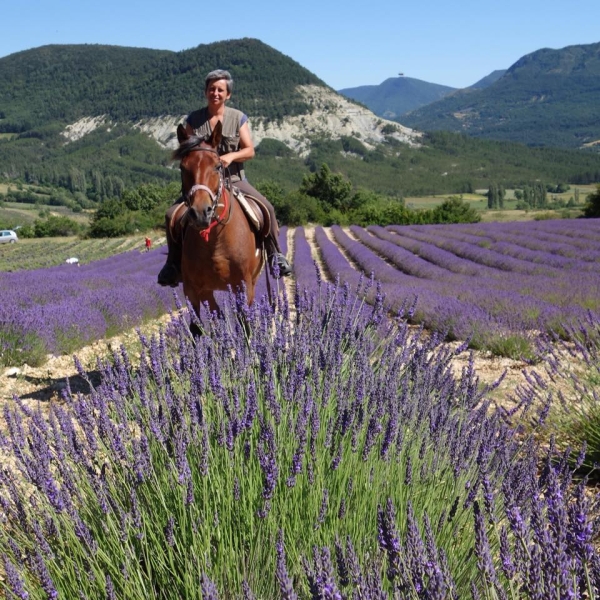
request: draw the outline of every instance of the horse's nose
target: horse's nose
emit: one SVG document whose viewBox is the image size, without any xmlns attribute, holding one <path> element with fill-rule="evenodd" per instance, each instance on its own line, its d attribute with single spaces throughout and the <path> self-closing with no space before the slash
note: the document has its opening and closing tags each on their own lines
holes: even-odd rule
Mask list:
<svg viewBox="0 0 600 600">
<path fill-rule="evenodd" d="M 195 219 L 198 224 L 204 226 L 208 226 L 214 215 L 214 209 L 211 205 L 200 208 L 194 207 L 192 209 L 195 215 Z"/>
<path fill-rule="evenodd" d="M 214 214 L 214 207 L 212 206 L 206 206 L 203 211 L 203 215 L 206 220 L 209 221 L 213 218 Z"/>
</svg>

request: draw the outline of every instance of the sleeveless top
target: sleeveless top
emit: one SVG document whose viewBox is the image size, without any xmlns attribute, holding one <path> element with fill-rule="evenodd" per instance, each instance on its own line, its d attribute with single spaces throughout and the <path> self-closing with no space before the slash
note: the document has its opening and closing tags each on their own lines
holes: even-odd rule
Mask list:
<svg viewBox="0 0 600 600">
<path fill-rule="evenodd" d="M 240 142 L 240 128 L 247 120 L 246 115 L 240 111 L 226 106 L 222 124 L 222 138 L 217 150 L 220 155 L 238 151 Z M 208 140 L 212 133 L 212 129 L 210 125 L 210 115 L 206 106 L 189 114 L 183 124 L 188 124 L 194 129 L 194 134 L 203 139 Z M 242 162 L 232 162 L 228 168 L 231 179 L 233 182 L 245 179 L 245 174 Z"/>
</svg>

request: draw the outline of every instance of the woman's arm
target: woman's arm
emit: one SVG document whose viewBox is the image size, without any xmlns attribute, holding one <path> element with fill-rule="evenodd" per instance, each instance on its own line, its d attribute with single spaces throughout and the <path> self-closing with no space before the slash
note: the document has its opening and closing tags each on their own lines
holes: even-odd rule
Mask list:
<svg viewBox="0 0 600 600">
<path fill-rule="evenodd" d="M 239 148 L 237 151 L 225 154 L 220 157 L 224 167 L 228 167 L 233 162 L 243 162 L 251 159 L 255 156 L 255 152 L 247 120 L 240 128 L 240 137 Z"/>
</svg>

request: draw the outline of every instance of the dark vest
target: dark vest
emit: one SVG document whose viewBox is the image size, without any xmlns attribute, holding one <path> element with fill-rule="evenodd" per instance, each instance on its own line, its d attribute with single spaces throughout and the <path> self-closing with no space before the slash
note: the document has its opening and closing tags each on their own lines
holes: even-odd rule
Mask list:
<svg viewBox="0 0 600 600">
<path fill-rule="evenodd" d="M 225 154 L 239 150 L 240 138 L 240 124 L 243 113 L 236 109 L 225 107 L 222 129 L 222 137 L 221 142 L 217 148 L 219 155 Z M 189 123 L 194 130 L 194 134 L 206 140 L 210 138 L 212 131 L 210 124 L 210 115 L 207 108 L 205 107 L 190 113 L 183 124 Z M 245 175 L 242 162 L 232 162 L 228 169 L 233 182 L 245 179 Z"/>
</svg>

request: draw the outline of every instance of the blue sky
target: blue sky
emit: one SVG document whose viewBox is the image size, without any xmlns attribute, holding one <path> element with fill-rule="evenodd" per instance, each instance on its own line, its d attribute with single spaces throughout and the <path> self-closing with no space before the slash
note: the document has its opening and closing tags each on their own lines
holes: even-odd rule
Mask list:
<svg viewBox="0 0 600 600">
<path fill-rule="evenodd" d="M 508 68 L 522 56 L 541 48 L 562 48 L 570 45 L 600 42 L 600 0 L 507 0 L 503 1 L 469 0 L 454 3 L 443 0 L 381 0 L 377 1 L 269 0 L 215 2 L 158 0 L 1 0 L 0 57 L 47 44 L 108 44 L 178 51 L 217 41 L 247 37 L 256 38 L 300 63 L 335 89 L 377 84 L 402 72 L 405 76 L 454 87 L 467 87 L 497 69 Z"/>
</svg>

